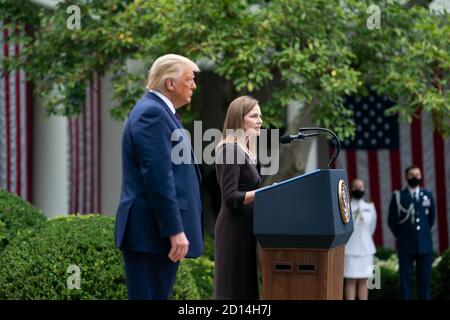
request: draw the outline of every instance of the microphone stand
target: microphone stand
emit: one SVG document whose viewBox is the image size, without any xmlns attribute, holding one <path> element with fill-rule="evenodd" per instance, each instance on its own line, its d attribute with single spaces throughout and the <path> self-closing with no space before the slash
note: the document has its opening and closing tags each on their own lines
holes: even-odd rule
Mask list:
<svg viewBox="0 0 450 320">
<path fill-rule="evenodd" d="M 298 137 L 303 140 L 304 138 L 316 136 L 321 135 L 329 135 L 333 136 L 332 143 L 334 146 L 333 154 L 329 161 L 328 166 L 329 170 L 337 158 L 340 152 L 341 147 L 341 143 L 338 137 L 334 132 L 330 130 L 325 128 L 315 127 L 310 127 L 308 128 L 300 128 L 298 132 Z M 308 131 L 317 131 L 313 133 L 302 133 Z"/>
</svg>

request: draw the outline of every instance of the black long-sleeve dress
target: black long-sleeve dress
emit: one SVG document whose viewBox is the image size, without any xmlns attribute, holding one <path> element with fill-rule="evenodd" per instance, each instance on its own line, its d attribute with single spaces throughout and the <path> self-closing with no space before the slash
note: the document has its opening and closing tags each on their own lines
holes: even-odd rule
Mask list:
<svg viewBox="0 0 450 320">
<path fill-rule="evenodd" d="M 214 299 L 259 299 L 257 270 L 256 240 L 253 234 L 253 202 L 244 206 L 245 191 L 252 191 L 259 187 L 261 180 L 256 165 L 238 144 L 225 144 L 218 152 L 216 159 L 216 173 L 221 192 L 222 205 L 215 226 L 215 276 Z M 224 160 L 234 158 L 235 162 L 230 164 Z M 246 161 L 237 163 L 239 156 Z M 219 164 L 218 158 L 221 158 L 223 164 Z M 233 151 L 234 157 L 228 158 Z"/>
</svg>

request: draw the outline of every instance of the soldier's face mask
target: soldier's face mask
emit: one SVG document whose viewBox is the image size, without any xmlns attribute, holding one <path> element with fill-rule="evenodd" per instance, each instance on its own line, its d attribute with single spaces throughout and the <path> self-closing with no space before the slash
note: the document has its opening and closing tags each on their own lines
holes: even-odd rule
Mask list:
<svg viewBox="0 0 450 320">
<path fill-rule="evenodd" d="M 408 185 L 413 188 L 417 187 L 421 182 L 421 179 L 417 178 L 418 177 L 414 177 L 407 180 L 408 181 Z"/>
<path fill-rule="evenodd" d="M 363 197 L 365 192 L 364 190 L 356 189 L 354 190 L 352 190 L 351 193 L 350 192 L 352 198 L 357 199 L 357 200 L 362 198 Z"/>
</svg>

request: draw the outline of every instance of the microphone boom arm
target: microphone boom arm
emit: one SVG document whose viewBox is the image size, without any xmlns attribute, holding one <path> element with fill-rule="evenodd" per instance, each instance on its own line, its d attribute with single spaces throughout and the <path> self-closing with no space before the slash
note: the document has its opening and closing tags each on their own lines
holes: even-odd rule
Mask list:
<svg viewBox="0 0 450 320">
<path fill-rule="evenodd" d="M 297 134 L 303 138 L 321 135 L 330 135 L 333 137 L 332 142 L 334 146 L 333 154 L 329 161 L 328 165 L 328 169 L 330 169 L 332 164 L 334 163 L 340 153 L 341 145 L 340 141 L 338 137 L 334 132 L 330 130 L 325 128 L 315 127 L 311 127 L 307 128 L 300 128 Z M 309 133 L 303 134 L 305 133 L 302 133 L 308 131 L 317 131 L 313 133 Z"/>
</svg>

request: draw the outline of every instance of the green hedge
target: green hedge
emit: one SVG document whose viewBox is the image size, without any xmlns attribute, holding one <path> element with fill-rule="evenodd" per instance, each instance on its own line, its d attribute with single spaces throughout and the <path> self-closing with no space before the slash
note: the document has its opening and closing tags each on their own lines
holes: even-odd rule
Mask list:
<svg viewBox="0 0 450 320">
<path fill-rule="evenodd" d="M 396 253 L 387 255 L 383 254 L 389 251 L 383 251 L 382 257 L 390 257 L 385 260 L 380 260 L 377 254 L 374 259 L 374 264 L 379 267 L 380 273 L 380 289 L 376 289 L 376 288 L 369 290 L 369 300 L 385 300 L 400 299 L 401 297 L 400 292 L 398 264 L 398 259 Z"/>
<path fill-rule="evenodd" d="M 388 260 L 391 256 L 396 254 L 395 250 L 392 249 L 387 247 L 377 247 L 376 250 L 375 257 L 383 261 Z"/>
<path fill-rule="evenodd" d="M 450 249 L 447 249 L 442 256 L 437 259 L 434 264 L 436 266 L 432 269 L 434 270 L 432 282 L 433 286 L 432 295 L 433 293 L 433 299 L 441 299 L 450 300 Z"/>
<path fill-rule="evenodd" d="M 42 212 L 16 195 L 17 194 L 10 193 L 4 190 L 0 190 L 0 252 L 4 249 L 9 242 L 18 234 L 24 230 L 30 227 L 44 223 L 46 219 Z"/>
<path fill-rule="evenodd" d="M 375 256 L 374 262 L 380 269 L 381 288 L 369 290 L 369 299 L 374 300 L 385 299 L 383 300 L 401 299 L 399 271 L 398 266 L 398 257 L 394 250 L 384 248 L 379 252 L 380 248 L 377 248 L 377 253 Z M 432 274 L 432 289 L 431 291 L 433 299 L 450 299 L 450 248 L 441 257 L 436 255 L 436 259 L 433 261 Z M 418 298 L 416 270 L 414 266 L 412 284 L 413 282 L 413 296 Z M 380 259 L 379 257 L 382 257 L 386 259 Z"/>
<path fill-rule="evenodd" d="M 115 248 L 113 240 L 114 234 L 114 218 L 105 216 L 93 215 L 72 216 L 50 220 L 40 227 L 27 230 L 14 238 L 0 256 L 0 299 L 127 299 L 127 292 L 125 282 L 123 260 L 119 250 Z M 194 278 L 192 269 L 196 267 L 197 262 L 193 264 L 188 260 L 184 260 L 180 266 L 174 289 L 173 299 L 201 299 L 201 293 Z M 75 265 L 80 268 L 81 274 L 80 289 L 68 289 L 67 284 L 68 279 L 73 278 L 73 274 L 67 272 L 70 265 Z"/>
</svg>

